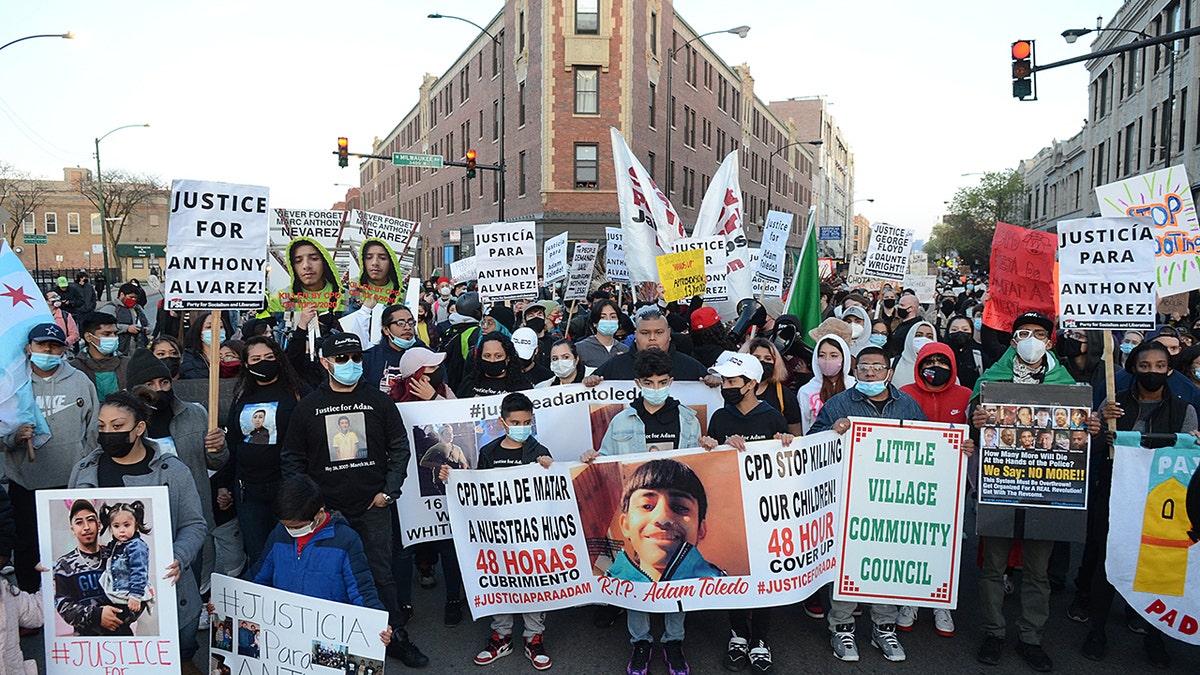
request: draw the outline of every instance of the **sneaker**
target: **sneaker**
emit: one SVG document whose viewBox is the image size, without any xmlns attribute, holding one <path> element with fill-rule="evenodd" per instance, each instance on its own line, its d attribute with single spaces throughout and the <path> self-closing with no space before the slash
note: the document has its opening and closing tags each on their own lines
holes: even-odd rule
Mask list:
<svg viewBox="0 0 1200 675">
<path fill-rule="evenodd" d="M 444 626 L 451 627 L 459 625 L 463 619 L 463 602 L 460 598 L 446 602 L 444 610 Z"/>
<path fill-rule="evenodd" d="M 429 664 L 429 658 L 421 652 L 418 647 L 409 640 L 406 633 L 399 631 L 394 631 L 391 641 L 386 649 L 387 655 L 399 660 L 408 668 L 420 668 Z"/>
<path fill-rule="evenodd" d="M 690 668 L 683 653 L 681 641 L 676 640 L 663 642 L 663 653 L 664 659 L 669 675 L 690 675 Z"/>
<path fill-rule="evenodd" d="M 750 650 L 750 656 L 751 672 L 757 675 L 766 675 L 774 672 L 774 668 L 770 648 L 766 646 L 765 641 L 759 640 L 756 646 Z"/>
<path fill-rule="evenodd" d="M 987 665 L 996 665 L 1000 663 L 1004 643 L 1003 639 L 995 636 L 986 636 L 982 644 L 977 652 L 977 661 Z"/>
<path fill-rule="evenodd" d="M 1006 595 L 1012 595 L 1015 591 L 1015 587 L 1012 580 L 1007 573 L 1003 575 L 1004 593 Z"/>
<path fill-rule="evenodd" d="M 202 611 L 199 620 L 197 630 L 200 632 L 204 632 L 210 629 L 212 617 L 206 611 Z"/>
<path fill-rule="evenodd" d="M 1143 635 L 1147 635 L 1148 624 L 1142 618 L 1140 614 L 1127 608 L 1126 615 L 1126 625 L 1128 630 L 1134 634 Z"/>
<path fill-rule="evenodd" d="M 934 609 L 933 613 L 935 629 L 938 635 L 945 637 L 953 637 L 955 632 L 955 627 L 951 611 L 946 609 Z"/>
<path fill-rule="evenodd" d="M 855 628 L 854 623 L 837 625 L 831 633 L 831 644 L 835 657 L 842 661 L 851 662 L 855 662 L 859 661 L 859 654 L 855 640 L 854 632 Z"/>
<path fill-rule="evenodd" d="M 416 574 L 419 584 L 422 588 L 429 589 L 435 588 L 437 584 L 437 580 L 432 567 L 426 568 L 417 567 L 416 570 Z"/>
<path fill-rule="evenodd" d="M 627 675 L 648 675 L 649 671 L 649 663 L 652 657 L 653 649 L 652 643 L 648 641 L 638 641 L 633 644 L 633 649 L 627 667 Z"/>
<path fill-rule="evenodd" d="M 814 594 L 803 602 L 803 607 L 804 611 L 809 618 L 817 620 L 825 618 L 826 614 L 826 610 L 818 594 Z"/>
<path fill-rule="evenodd" d="M 1091 600 L 1077 593 L 1067 611 L 1067 615 L 1070 620 L 1080 623 L 1087 623 L 1090 619 L 1089 605 Z"/>
<path fill-rule="evenodd" d="M 1035 645 L 1018 641 L 1016 648 L 1017 652 L 1031 669 L 1037 672 L 1049 672 L 1053 670 L 1053 664 L 1050 658 L 1040 645 Z"/>
<path fill-rule="evenodd" d="M 1160 632 L 1149 632 L 1143 640 L 1143 644 L 1146 655 L 1149 662 L 1152 666 L 1158 669 L 1165 669 L 1169 668 L 1171 661 L 1170 656 L 1166 650 L 1165 643 Z"/>
<path fill-rule="evenodd" d="M 593 625 L 598 628 L 606 628 L 611 627 L 625 610 L 624 608 L 610 605 L 597 605 L 593 615 Z"/>
<path fill-rule="evenodd" d="M 903 632 L 911 632 L 917 619 L 918 608 L 910 606 L 899 607 L 895 623 L 897 629 Z"/>
<path fill-rule="evenodd" d="M 738 672 L 745 669 L 749 661 L 749 647 L 746 639 L 740 637 L 735 633 L 731 631 L 731 637 L 729 640 L 726 654 L 722 664 L 725 670 L 733 672 Z"/>
<path fill-rule="evenodd" d="M 495 630 L 491 634 L 484 648 L 474 658 L 475 665 L 487 665 L 502 657 L 506 656 L 512 653 L 512 635 L 500 636 Z"/>
<path fill-rule="evenodd" d="M 529 659 L 536 670 L 544 670 L 548 669 L 552 666 L 552 662 L 544 647 L 543 638 L 541 634 L 537 634 L 525 641 L 525 655 Z"/>
<path fill-rule="evenodd" d="M 1092 661 L 1103 661 L 1106 649 L 1106 634 L 1094 630 L 1089 631 L 1081 648 L 1081 654 L 1086 658 Z"/>
<path fill-rule="evenodd" d="M 873 626 L 871 644 L 880 650 L 886 660 L 897 662 L 906 660 L 906 654 L 897 637 L 895 624 L 882 624 Z"/>
</svg>

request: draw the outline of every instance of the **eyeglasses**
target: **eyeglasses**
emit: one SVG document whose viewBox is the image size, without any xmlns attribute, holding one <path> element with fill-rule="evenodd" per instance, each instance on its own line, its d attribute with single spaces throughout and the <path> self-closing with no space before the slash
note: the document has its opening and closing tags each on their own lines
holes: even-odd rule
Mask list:
<svg viewBox="0 0 1200 675">
<path fill-rule="evenodd" d="M 886 372 L 889 368 L 889 366 L 881 364 L 863 364 L 856 367 L 856 372 L 867 374 L 876 374 Z"/>
<path fill-rule="evenodd" d="M 389 325 L 396 325 L 402 327 L 413 327 L 417 324 L 415 320 L 410 319 L 408 320 L 398 320 L 394 321 Z"/>
<path fill-rule="evenodd" d="M 361 363 L 363 359 L 362 353 L 357 352 L 350 354 L 338 355 L 330 357 L 336 364 L 344 364 L 351 360 L 357 363 Z"/>
<path fill-rule="evenodd" d="M 1019 341 L 1033 337 L 1040 340 L 1047 340 L 1049 337 L 1049 332 L 1043 329 L 1031 330 L 1027 329 L 1023 329 L 1014 332 L 1013 337 Z"/>
</svg>

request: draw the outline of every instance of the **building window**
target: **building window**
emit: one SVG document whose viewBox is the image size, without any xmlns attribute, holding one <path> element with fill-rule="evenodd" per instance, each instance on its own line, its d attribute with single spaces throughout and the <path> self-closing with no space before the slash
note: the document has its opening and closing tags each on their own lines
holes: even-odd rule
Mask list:
<svg viewBox="0 0 1200 675">
<path fill-rule="evenodd" d="M 697 55 L 695 49 L 689 46 L 686 50 L 685 73 L 687 83 L 693 87 L 696 87 L 696 67 Z"/>
<path fill-rule="evenodd" d="M 657 56 L 658 52 L 657 50 L 658 34 L 658 16 L 656 12 L 651 11 L 650 16 L 649 37 L 651 54 Z"/>
<path fill-rule="evenodd" d="M 525 196 L 526 192 L 526 151 L 519 152 L 518 179 L 518 192 L 519 196 Z"/>
<path fill-rule="evenodd" d="M 668 192 L 672 194 L 675 192 L 675 184 L 676 162 L 672 160 L 669 166 L 669 173 L 667 178 Z"/>
<path fill-rule="evenodd" d="M 30 212 L 25 217 L 22 223 L 22 232 L 25 234 L 36 234 L 36 218 L 34 213 Z"/>
<path fill-rule="evenodd" d="M 484 118 L 484 110 L 480 108 L 479 113 L 478 127 L 479 131 L 479 140 L 483 140 L 484 136 L 485 123 Z"/>
<path fill-rule="evenodd" d="M 462 184 L 461 187 L 462 203 L 461 207 L 463 211 L 469 210 L 471 206 L 470 179 L 464 176 L 461 180 Z"/>
<path fill-rule="evenodd" d="M 464 67 L 460 82 L 460 99 L 465 102 L 470 98 L 469 82 L 469 75 L 470 67 L 468 62 Z"/>
<path fill-rule="evenodd" d="M 656 85 L 653 83 L 649 83 L 649 128 L 656 128 Z"/>
<path fill-rule="evenodd" d="M 594 67 L 575 67 L 575 114 L 598 114 L 599 87 L 598 83 L 599 69 Z"/>
<path fill-rule="evenodd" d="M 599 0 L 576 0 L 575 5 L 575 30 L 576 34 L 599 34 Z"/>
<path fill-rule="evenodd" d="M 1178 142 L 1177 151 L 1182 154 L 1185 148 L 1186 130 L 1186 120 L 1187 98 L 1188 91 L 1185 86 L 1180 92 L 1177 98 L 1178 102 L 1175 107 L 1179 111 L 1178 120 Z"/>
<path fill-rule="evenodd" d="M 98 235 L 102 234 L 102 229 L 100 215 L 99 213 L 90 213 L 90 233 L 93 235 Z"/>
<path fill-rule="evenodd" d="M 696 144 L 696 111 L 690 109 L 686 123 L 688 130 L 685 130 L 685 136 L 689 146 L 694 148 Z"/>
<path fill-rule="evenodd" d="M 499 101 L 494 99 L 493 106 L 493 135 L 492 140 L 497 141 L 499 137 L 500 123 L 500 114 Z"/>
<path fill-rule="evenodd" d="M 500 49 L 500 44 L 493 40 L 492 47 L 492 77 L 495 77 L 499 73 Z"/>
<path fill-rule="evenodd" d="M 524 52 L 526 43 L 525 24 L 525 11 L 520 11 L 518 19 L 518 29 L 519 37 L 518 52 Z"/>
<path fill-rule="evenodd" d="M 68 213 L 68 234 L 80 234 L 80 217 L 79 213 Z"/>
<path fill-rule="evenodd" d="M 656 174 L 656 156 L 654 152 L 649 152 L 647 159 L 648 159 L 646 167 L 651 177 L 654 178 Z"/>
<path fill-rule="evenodd" d="M 674 96 L 671 96 L 669 103 L 669 109 L 668 113 L 669 117 L 669 123 L 672 129 L 676 127 L 676 116 L 675 112 L 676 106 L 676 100 Z"/>
<path fill-rule="evenodd" d="M 53 212 L 46 212 L 44 215 L 44 230 L 46 235 L 57 234 L 58 230 L 57 218 L 57 214 Z"/>
<path fill-rule="evenodd" d="M 598 185 L 598 146 L 594 144 L 576 144 L 575 148 L 574 189 L 596 189 Z"/>
<path fill-rule="evenodd" d="M 518 127 L 524 127 L 526 120 L 525 93 L 525 82 L 520 82 L 518 89 Z"/>
</svg>

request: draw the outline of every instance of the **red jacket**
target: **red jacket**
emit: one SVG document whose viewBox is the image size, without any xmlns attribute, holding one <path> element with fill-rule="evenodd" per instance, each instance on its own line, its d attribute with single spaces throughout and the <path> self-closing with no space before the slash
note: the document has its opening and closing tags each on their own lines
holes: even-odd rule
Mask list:
<svg viewBox="0 0 1200 675">
<path fill-rule="evenodd" d="M 928 343 L 919 353 L 914 370 L 915 382 L 901 387 L 901 391 L 913 397 L 924 412 L 928 420 L 933 422 L 966 424 L 967 420 L 967 409 L 972 390 L 957 383 L 957 368 L 955 355 L 947 344 L 939 342 Z M 920 364 L 932 354 L 941 354 L 949 360 L 952 380 L 939 391 L 934 391 L 921 375 Z"/>
</svg>

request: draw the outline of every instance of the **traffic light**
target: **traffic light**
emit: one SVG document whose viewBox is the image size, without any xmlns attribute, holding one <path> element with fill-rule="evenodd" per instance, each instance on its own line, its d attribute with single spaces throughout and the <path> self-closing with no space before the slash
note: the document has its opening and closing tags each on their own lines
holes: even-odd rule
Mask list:
<svg viewBox="0 0 1200 675">
<path fill-rule="evenodd" d="M 1023 100 L 1036 100 L 1033 66 L 1034 62 L 1034 42 L 1030 40 L 1019 40 L 1012 43 L 1011 50 L 1012 59 L 1013 97 Z"/>
<path fill-rule="evenodd" d="M 477 154 L 474 149 L 469 149 L 466 154 L 467 166 L 467 170 L 466 175 L 469 180 L 476 176 L 476 162 Z"/>
<path fill-rule="evenodd" d="M 339 166 L 344 168 L 348 166 L 348 138 L 344 137 L 339 137 L 337 142 L 338 148 L 338 160 Z"/>
</svg>

